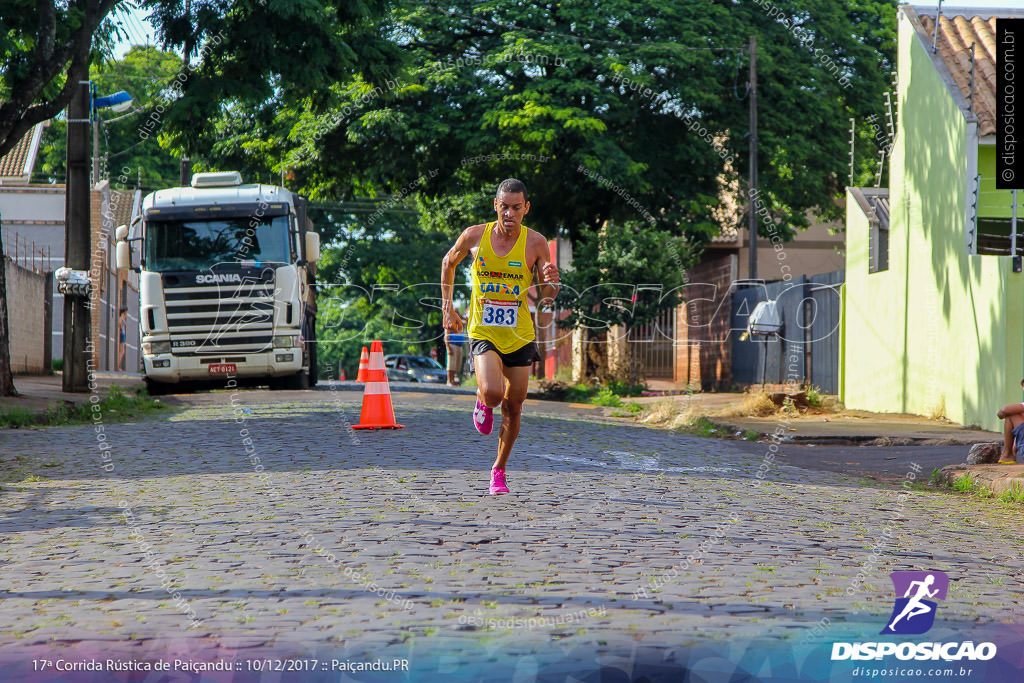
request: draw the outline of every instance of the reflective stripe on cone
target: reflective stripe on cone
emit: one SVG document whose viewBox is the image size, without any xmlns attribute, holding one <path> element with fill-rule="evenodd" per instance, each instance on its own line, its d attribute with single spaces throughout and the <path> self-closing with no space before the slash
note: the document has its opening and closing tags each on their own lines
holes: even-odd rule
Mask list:
<svg viewBox="0 0 1024 683">
<path fill-rule="evenodd" d="M 390 394 L 389 385 L 384 367 L 382 343 L 378 340 L 374 340 L 371 345 L 369 357 L 369 369 L 367 370 L 362 409 L 359 424 L 352 425 L 352 429 L 391 429 L 401 428 L 405 426 L 396 423 Z"/>
</svg>

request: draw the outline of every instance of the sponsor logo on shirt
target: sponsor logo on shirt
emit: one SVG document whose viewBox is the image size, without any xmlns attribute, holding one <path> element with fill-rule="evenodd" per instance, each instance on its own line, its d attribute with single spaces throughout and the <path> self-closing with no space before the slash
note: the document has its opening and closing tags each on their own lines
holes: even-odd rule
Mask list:
<svg viewBox="0 0 1024 683">
<path fill-rule="evenodd" d="M 503 283 L 479 283 L 480 293 L 504 293 L 519 297 L 520 289 L 519 285 L 510 286 Z"/>
<path fill-rule="evenodd" d="M 501 271 L 494 271 L 478 270 L 478 275 L 481 277 L 487 277 L 499 279 L 516 279 L 520 280 L 524 279 L 524 275 L 520 273 L 512 273 Z"/>
</svg>

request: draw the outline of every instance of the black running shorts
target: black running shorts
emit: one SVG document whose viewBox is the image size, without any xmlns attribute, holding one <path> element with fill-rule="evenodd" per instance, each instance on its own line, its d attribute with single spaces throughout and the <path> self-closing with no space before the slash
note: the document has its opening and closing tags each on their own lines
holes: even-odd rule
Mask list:
<svg viewBox="0 0 1024 683">
<path fill-rule="evenodd" d="M 491 341 L 479 339 L 470 338 L 470 353 L 475 356 L 490 351 L 496 352 L 506 367 L 517 367 L 530 366 L 534 362 L 540 360 L 539 350 L 535 341 L 531 341 L 522 347 L 510 353 L 501 353 Z"/>
</svg>

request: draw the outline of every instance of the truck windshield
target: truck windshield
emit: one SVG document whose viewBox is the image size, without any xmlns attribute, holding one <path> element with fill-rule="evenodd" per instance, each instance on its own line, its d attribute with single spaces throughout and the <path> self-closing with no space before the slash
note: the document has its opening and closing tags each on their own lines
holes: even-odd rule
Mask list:
<svg viewBox="0 0 1024 683">
<path fill-rule="evenodd" d="M 180 271 L 206 270 L 219 263 L 247 261 L 290 263 L 288 239 L 288 216 L 275 216 L 258 219 L 244 217 L 207 220 L 154 221 L 147 224 L 145 236 L 146 269 L 152 271 Z"/>
</svg>

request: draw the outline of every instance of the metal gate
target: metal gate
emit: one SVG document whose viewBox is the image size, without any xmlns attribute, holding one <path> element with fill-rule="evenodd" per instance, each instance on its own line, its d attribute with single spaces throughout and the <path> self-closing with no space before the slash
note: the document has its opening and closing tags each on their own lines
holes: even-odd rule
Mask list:
<svg viewBox="0 0 1024 683">
<path fill-rule="evenodd" d="M 638 360 L 643 376 L 648 379 L 674 379 L 674 352 L 676 308 L 665 308 L 658 312 L 656 318 L 649 323 L 631 328 L 627 337 L 630 352 Z"/>
<path fill-rule="evenodd" d="M 819 275 L 796 277 L 789 281 L 755 285 L 738 289 L 732 295 L 732 370 L 734 380 L 740 384 L 759 384 L 763 378 L 766 383 L 796 383 L 816 386 L 825 394 L 837 394 L 839 387 L 839 325 L 841 310 L 838 288 L 844 280 L 844 270 Z M 746 328 L 747 319 L 758 301 L 777 299 L 784 326 L 778 336 L 767 339 L 750 339 L 741 342 L 739 337 Z"/>
</svg>

